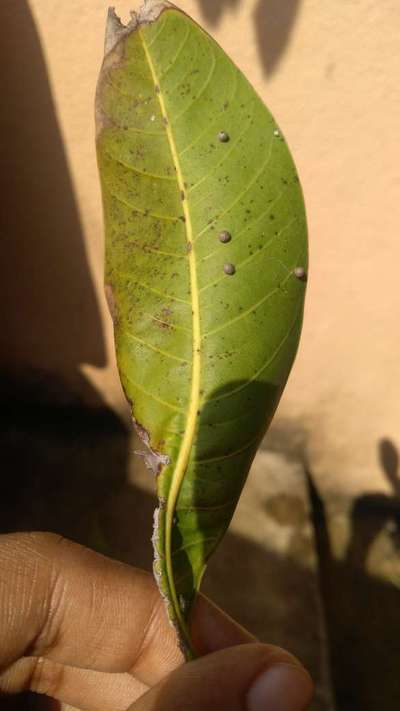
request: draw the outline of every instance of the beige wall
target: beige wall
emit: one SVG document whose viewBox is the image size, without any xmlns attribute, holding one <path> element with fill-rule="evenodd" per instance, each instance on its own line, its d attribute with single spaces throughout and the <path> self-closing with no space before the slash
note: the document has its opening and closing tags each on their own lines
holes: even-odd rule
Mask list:
<svg viewBox="0 0 400 711">
<path fill-rule="evenodd" d="M 212 33 L 254 84 L 282 126 L 297 162 L 306 198 L 310 231 L 311 265 L 305 326 L 298 360 L 279 411 L 279 418 L 294 420 L 308 431 L 308 446 L 313 470 L 327 487 L 355 491 L 387 487 L 378 460 L 378 441 L 385 436 L 400 447 L 400 285 L 400 180 L 399 167 L 400 85 L 400 6 L 398 0 L 352 0 L 329 2 L 314 0 L 181 0 L 181 6 Z M 101 352 L 88 346 L 74 355 L 114 407 L 123 408 L 113 357 L 111 330 L 102 292 L 102 220 L 94 151 L 93 96 L 101 60 L 107 1 L 55 0 L 29 0 L 41 41 L 73 182 L 87 253 L 88 264 L 95 286 L 91 318 L 97 319 L 96 308 L 100 309 L 102 326 L 92 331 L 91 338 L 97 338 Z M 126 20 L 132 3 L 128 0 L 115 0 L 116 10 Z M 13 10 L 22 0 L 1 0 Z M 61 360 L 53 366 L 63 368 Z"/>
</svg>

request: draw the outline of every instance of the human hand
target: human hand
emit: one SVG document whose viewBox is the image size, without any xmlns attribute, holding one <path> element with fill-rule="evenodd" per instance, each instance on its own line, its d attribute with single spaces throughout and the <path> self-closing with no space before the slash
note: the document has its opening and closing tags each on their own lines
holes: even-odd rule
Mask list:
<svg viewBox="0 0 400 711">
<path fill-rule="evenodd" d="M 303 711 L 311 700 L 312 684 L 307 673 L 293 657 L 279 648 L 257 643 L 253 637 L 205 598 L 200 595 L 192 617 L 192 632 L 195 648 L 202 657 L 185 665 L 177 645 L 175 633 L 167 619 L 163 603 L 153 580 L 149 574 L 109 559 L 53 534 L 32 533 L 0 535 L 0 694 L 13 694 L 30 689 L 88 711 L 233 711 Z"/>
</svg>

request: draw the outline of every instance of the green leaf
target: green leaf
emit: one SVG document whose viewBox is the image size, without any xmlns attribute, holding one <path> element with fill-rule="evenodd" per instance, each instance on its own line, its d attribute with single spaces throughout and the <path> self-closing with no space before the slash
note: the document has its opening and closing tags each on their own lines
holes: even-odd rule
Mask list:
<svg viewBox="0 0 400 711">
<path fill-rule="evenodd" d="M 97 99 L 98 157 L 104 207 L 106 239 L 106 282 L 114 320 L 116 350 L 120 376 L 139 433 L 150 449 L 153 466 L 157 469 L 158 510 L 154 521 L 155 574 L 188 656 L 192 653 L 188 619 L 207 561 L 227 529 L 254 456 L 280 398 L 296 352 L 301 327 L 307 265 L 306 227 L 303 200 L 297 174 L 281 131 L 248 81 L 211 37 L 177 8 L 149 2 L 125 29 L 113 13 L 110 18 L 107 53 L 100 76 Z"/>
</svg>

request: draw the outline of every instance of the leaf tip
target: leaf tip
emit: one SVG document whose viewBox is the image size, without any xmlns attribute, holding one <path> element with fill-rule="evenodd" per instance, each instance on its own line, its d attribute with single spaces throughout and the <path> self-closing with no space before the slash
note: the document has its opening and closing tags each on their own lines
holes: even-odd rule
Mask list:
<svg viewBox="0 0 400 711">
<path fill-rule="evenodd" d="M 106 56 L 111 52 L 122 37 L 134 31 L 141 25 L 156 21 L 164 9 L 174 6 L 167 0 L 144 0 L 144 5 L 136 12 L 131 10 L 131 19 L 125 26 L 118 15 L 116 14 L 115 7 L 109 7 L 108 11 L 106 27 L 104 52 Z"/>
<path fill-rule="evenodd" d="M 169 7 L 174 7 L 168 0 L 145 0 L 143 5 L 140 9 L 138 13 L 138 24 L 144 24 L 152 22 L 158 19 L 159 15 L 163 12 L 163 10 Z"/>
<path fill-rule="evenodd" d="M 128 30 L 128 26 L 125 26 L 117 15 L 114 7 L 109 7 L 108 12 L 106 26 L 105 40 L 104 53 L 107 54 L 112 51 L 119 40 Z M 132 15 L 132 20 L 134 19 Z M 135 23 L 136 25 L 136 18 Z"/>
</svg>

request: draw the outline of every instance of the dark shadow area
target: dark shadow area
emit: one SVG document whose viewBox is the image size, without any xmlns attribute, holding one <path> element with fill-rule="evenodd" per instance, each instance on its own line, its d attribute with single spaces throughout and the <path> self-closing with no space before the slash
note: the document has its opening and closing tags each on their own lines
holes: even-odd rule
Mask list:
<svg viewBox="0 0 400 711">
<path fill-rule="evenodd" d="M 316 682 L 321 683 L 321 649 L 323 642 L 320 637 L 319 617 L 319 605 L 314 577 L 307 568 L 302 568 L 291 560 L 273 554 L 265 547 L 243 537 L 228 532 L 211 560 L 201 590 L 263 642 L 272 643 L 289 650 L 298 657 L 309 670 Z M 311 711 L 326 709 L 325 704 L 320 706 L 316 699 Z"/>
<path fill-rule="evenodd" d="M 1 162 L 0 167 L 0 231 L 2 239 L 2 255 L 0 271 L 0 298 L 2 306 L 2 322 L 0 340 L 1 445 L 2 475 L 0 482 L 0 532 L 34 529 L 59 531 L 101 550 L 109 546 L 98 521 L 98 510 L 102 501 L 121 485 L 127 473 L 128 433 L 79 371 L 80 364 L 106 365 L 102 325 L 85 249 L 84 241 L 38 33 L 26 0 L 2 0 L 0 7 L 2 38 L 0 45 L 0 89 L 2 100 L 0 115 Z M 0 700 L 0 709 L 59 709 L 58 703 L 28 694 Z"/>
<path fill-rule="evenodd" d="M 0 167 L 0 231 L 2 238 L 2 255 L 0 271 L 0 298 L 2 306 L 2 324 L 0 338 L 0 362 L 2 367 L 16 371 L 28 367 L 53 372 L 63 371 L 70 382 L 76 380 L 78 364 L 86 362 L 101 367 L 106 363 L 101 322 L 86 255 L 83 237 L 39 38 L 26 0 L 3 0 L 0 4 L 0 22 L 2 29 L 2 40 L 0 44 L 0 90 L 2 98 L 0 117 L 1 162 Z"/>
<path fill-rule="evenodd" d="M 379 443 L 378 446 L 379 457 L 382 469 L 388 481 L 392 486 L 394 495 L 400 499 L 400 479 L 399 458 L 399 454 L 396 447 L 390 439 L 383 438 Z"/>
<path fill-rule="evenodd" d="M 110 501 L 126 482 L 128 466 L 128 432 L 116 415 L 104 405 L 93 409 L 87 409 L 67 391 L 63 400 L 50 398 L 43 382 L 39 383 L 36 391 L 33 386 L 9 380 L 1 382 L 3 399 L 0 420 L 3 470 L 6 474 L 0 479 L 0 531 L 46 530 L 59 532 L 70 538 L 105 552 L 109 545 L 100 520 L 105 503 Z"/>
<path fill-rule="evenodd" d="M 145 502 L 139 490 L 131 489 L 127 483 L 129 448 L 129 434 L 117 416 L 103 404 L 89 410 L 70 390 L 63 391 L 63 384 L 41 379 L 35 382 L 8 379 L 0 381 L 2 400 L 0 419 L 0 450 L 2 458 L 2 476 L 0 480 L 0 533 L 35 530 L 56 532 L 108 555 L 132 561 L 124 546 L 134 533 L 132 522 L 147 529 L 146 522 L 151 524 L 153 505 Z M 48 711 L 59 711 L 59 705 L 41 696 L 26 694 L 14 698 L 0 699 L 0 708 L 9 711 L 43 710 Z M 146 545 L 139 546 L 135 552 L 135 564 L 149 568 L 151 557 L 151 544 L 149 539 Z"/>
<path fill-rule="evenodd" d="M 184 531 L 192 528 L 201 532 L 204 543 L 202 550 L 202 559 L 207 560 L 229 526 L 256 452 L 264 436 L 267 425 L 265 413 L 270 413 L 270 420 L 279 402 L 280 392 L 276 385 L 259 379 L 251 381 L 233 380 L 212 391 L 207 401 L 201 409 L 199 420 L 199 431 L 196 443 L 196 477 L 193 476 L 193 469 L 189 468 L 189 478 L 196 503 L 196 509 L 184 508 L 178 518 L 178 529 L 181 525 Z M 178 572 L 177 577 L 183 577 L 182 573 L 191 569 L 186 551 L 181 550 L 182 541 L 177 539 L 175 548 L 181 551 L 174 560 Z M 180 593 L 186 601 L 189 611 L 191 602 L 186 594 L 191 592 L 185 577 Z M 185 498 L 186 482 L 184 482 L 179 496 Z M 232 446 L 232 427 L 235 427 L 235 440 Z M 213 359 L 209 361 L 210 370 L 215 367 Z M 225 364 L 233 363 L 233 353 Z"/>
<path fill-rule="evenodd" d="M 58 405 L 43 393 L 42 385 L 36 390 L 9 382 L 8 396 L 2 406 L 0 448 L 5 473 L 0 482 L 0 532 L 24 530 L 45 530 L 54 531 L 127 563 L 150 570 L 152 563 L 151 539 L 155 498 L 128 482 L 128 433 L 114 414 L 105 407 L 90 411 L 68 398 Z M 232 615 L 262 639 L 286 646 L 301 657 L 317 677 L 319 641 L 310 621 L 316 618 L 315 586 L 311 574 L 290 562 L 272 555 L 259 546 L 241 537 L 228 533 L 216 555 L 206 579 L 205 590 Z M 0 708 L 10 711 L 25 709 L 55 711 L 58 707 L 44 699 L 29 695 L 0 702 Z M 288 610 L 287 589 L 298 590 Z M 303 629 L 309 630 L 307 640 L 300 634 Z"/>
<path fill-rule="evenodd" d="M 312 504 L 320 570 L 320 581 L 327 621 L 333 682 L 337 701 L 337 708 L 341 711 L 375 711 L 381 709 L 387 711 L 397 711 L 400 705 L 400 679 L 398 671 L 400 656 L 400 611 L 398 587 L 368 574 L 365 567 L 369 550 L 382 528 L 389 519 L 395 522 L 397 528 L 400 520 L 400 501 L 397 494 L 398 490 L 397 454 L 392 444 L 386 439 L 380 443 L 381 461 L 387 476 L 393 481 L 395 492 L 394 498 L 380 494 L 363 496 L 355 500 L 351 512 L 351 527 L 350 538 L 345 559 L 340 561 L 334 557 L 331 546 L 328 520 L 323 502 L 310 476 L 309 489 Z"/>
<path fill-rule="evenodd" d="M 5 699 L 0 697 L 0 707 L 1 711 L 60 711 L 60 706 L 57 702 L 42 696 L 27 693 Z"/>
<path fill-rule="evenodd" d="M 225 12 L 236 9 L 240 5 L 240 0 L 198 0 L 202 13 L 206 21 L 210 23 L 213 26 L 218 25 Z"/>
<path fill-rule="evenodd" d="M 260 59 L 266 75 L 271 76 L 278 68 L 281 60 L 289 43 L 291 36 L 298 14 L 302 0 L 259 0 L 254 13 L 254 21 Z"/>
<path fill-rule="evenodd" d="M 128 481 L 129 451 L 128 434 L 115 415 L 106 408 L 90 411 L 72 403 L 56 406 L 53 402 L 47 403 L 31 389 L 25 402 L 14 384 L 12 401 L 5 403 L 2 416 L 0 445 L 5 471 L 13 474 L 2 478 L 0 493 L 0 532 L 24 530 L 47 530 L 56 532 L 124 562 L 150 570 L 152 565 L 151 539 L 155 498 Z M 318 613 L 314 578 L 308 571 L 244 538 L 228 532 L 211 563 L 203 590 L 261 639 L 286 647 L 299 656 L 317 679 L 320 666 L 319 653 L 320 643 L 315 622 Z M 0 699 L 0 708 L 9 711 L 60 711 L 55 704 L 41 697 L 30 695 L 8 700 Z M 315 703 L 312 711 L 322 711 L 325 707 Z"/>
<path fill-rule="evenodd" d="M 348 561 L 359 567 L 364 567 L 367 561 L 367 556 L 373 542 L 384 528 L 389 529 L 393 545 L 400 552 L 400 482 L 399 459 L 397 449 L 389 439 L 382 439 L 378 444 L 378 450 L 381 466 L 386 478 L 392 489 L 392 495 L 386 495 L 381 493 L 369 494 L 360 497 L 355 501 L 352 512 L 353 530 L 357 521 L 357 535 L 352 537 L 348 550 L 347 557 Z"/>
</svg>

